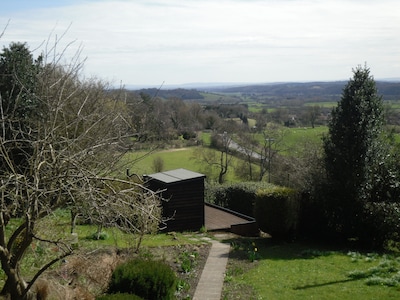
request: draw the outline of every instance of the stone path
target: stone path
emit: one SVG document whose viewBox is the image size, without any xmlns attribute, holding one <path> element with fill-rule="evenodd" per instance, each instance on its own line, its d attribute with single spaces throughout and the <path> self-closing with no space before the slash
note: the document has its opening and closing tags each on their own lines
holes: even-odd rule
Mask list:
<svg viewBox="0 0 400 300">
<path fill-rule="evenodd" d="M 221 298 L 222 290 L 226 268 L 228 260 L 230 245 L 216 240 L 212 240 L 212 246 L 210 250 L 209 255 L 206 262 L 196 289 L 194 295 L 193 300 L 220 300 Z"/>
</svg>

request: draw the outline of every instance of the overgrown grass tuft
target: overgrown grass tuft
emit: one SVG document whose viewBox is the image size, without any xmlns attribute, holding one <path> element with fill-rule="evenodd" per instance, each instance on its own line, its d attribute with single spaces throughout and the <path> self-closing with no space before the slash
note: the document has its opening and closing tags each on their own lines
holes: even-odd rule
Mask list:
<svg viewBox="0 0 400 300">
<path fill-rule="evenodd" d="M 356 270 L 348 272 L 348 277 L 355 279 L 365 279 L 365 284 L 370 286 L 374 285 L 387 286 L 400 286 L 400 258 L 386 255 L 379 257 L 377 254 L 373 255 L 374 261 L 380 258 L 379 264 L 369 268 L 365 270 Z M 365 255 L 358 254 L 358 258 L 362 259 L 366 262 L 370 262 L 371 255 Z"/>
</svg>

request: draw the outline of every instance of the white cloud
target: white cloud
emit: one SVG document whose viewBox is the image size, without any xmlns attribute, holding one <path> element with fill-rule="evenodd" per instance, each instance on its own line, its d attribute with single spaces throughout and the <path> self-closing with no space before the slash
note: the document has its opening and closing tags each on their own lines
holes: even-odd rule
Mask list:
<svg viewBox="0 0 400 300">
<path fill-rule="evenodd" d="M 400 4 L 394 0 L 368 1 L 350 0 L 267 0 L 263 1 L 229 0 L 218 1 L 200 0 L 104 1 L 73 1 L 67 6 L 16 13 L 10 17 L 0 13 L 0 26 L 11 18 L 11 23 L 0 43 L 7 45 L 10 41 L 27 41 L 34 49 L 54 30 L 59 36 L 71 25 L 64 39 L 67 42 L 77 39 L 76 47 L 82 42 L 84 48 L 83 55 L 88 56 L 86 71 L 104 78 L 131 84 L 153 83 L 158 84 L 164 81 L 171 83 L 222 81 L 253 82 L 295 80 L 322 80 L 345 79 L 351 76 L 351 68 L 366 61 L 375 77 L 398 77 L 398 66 L 400 58 L 400 23 L 398 19 Z"/>
</svg>

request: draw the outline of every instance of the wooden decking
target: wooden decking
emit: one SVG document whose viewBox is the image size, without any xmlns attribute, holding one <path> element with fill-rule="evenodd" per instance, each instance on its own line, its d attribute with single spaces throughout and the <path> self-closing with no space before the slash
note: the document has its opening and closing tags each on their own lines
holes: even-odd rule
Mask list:
<svg viewBox="0 0 400 300">
<path fill-rule="evenodd" d="M 212 206 L 206 204 L 204 209 L 205 217 L 205 226 L 207 230 L 230 230 L 232 225 L 235 225 L 245 223 L 247 223 L 251 220 L 245 216 L 241 216 L 232 212 L 219 208 Z"/>
</svg>

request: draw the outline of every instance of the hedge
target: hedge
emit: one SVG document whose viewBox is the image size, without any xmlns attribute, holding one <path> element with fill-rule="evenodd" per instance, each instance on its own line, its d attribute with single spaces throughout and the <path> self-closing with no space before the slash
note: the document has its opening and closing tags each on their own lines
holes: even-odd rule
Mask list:
<svg viewBox="0 0 400 300">
<path fill-rule="evenodd" d="M 274 187 L 271 184 L 263 182 L 245 182 L 241 183 L 237 183 L 218 185 L 206 184 L 205 198 L 206 202 L 218 205 L 249 216 L 254 216 L 254 206 L 255 202 L 256 194 L 259 189 L 264 189 Z"/>
<path fill-rule="evenodd" d="M 255 203 L 255 217 L 258 225 L 261 230 L 269 234 L 274 238 L 287 238 L 292 236 L 295 232 L 298 224 L 300 203 L 298 194 L 295 190 L 283 187 L 274 187 L 272 188 L 259 190 L 256 194 Z"/>
<path fill-rule="evenodd" d="M 122 294 L 118 293 L 119 294 L 113 294 L 100 296 L 95 299 L 98 300 L 142 300 L 144 299 L 140 297 L 135 295 L 126 293 Z"/>
</svg>

